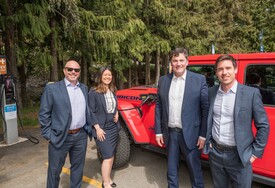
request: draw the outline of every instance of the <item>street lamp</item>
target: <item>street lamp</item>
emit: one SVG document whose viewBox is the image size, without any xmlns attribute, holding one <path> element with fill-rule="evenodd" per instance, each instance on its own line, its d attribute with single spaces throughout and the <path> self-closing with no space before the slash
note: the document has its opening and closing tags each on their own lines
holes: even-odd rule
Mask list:
<svg viewBox="0 0 275 188">
<path fill-rule="evenodd" d="M 260 47 L 260 52 L 264 52 L 263 38 L 263 31 L 262 29 L 259 35 Z"/>
</svg>

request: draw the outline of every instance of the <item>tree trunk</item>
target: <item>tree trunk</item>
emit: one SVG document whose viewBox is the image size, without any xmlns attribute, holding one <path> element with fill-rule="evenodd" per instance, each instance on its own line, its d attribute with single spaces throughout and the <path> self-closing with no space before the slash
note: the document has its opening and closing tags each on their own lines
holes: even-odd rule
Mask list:
<svg viewBox="0 0 275 188">
<path fill-rule="evenodd" d="M 138 72 L 138 84 L 140 84 L 144 85 L 145 84 L 144 80 L 145 81 L 144 77 L 145 77 L 143 74 L 143 69 L 142 64 L 139 60 L 138 62 L 138 68 L 137 66 Z M 141 81 L 143 82 L 140 82 Z"/>
<path fill-rule="evenodd" d="M 120 75 L 120 73 L 114 70 L 114 63 L 112 60 L 111 65 L 112 75 L 112 79 L 113 79 L 117 89 L 119 89 L 117 90 L 123 89 L 123 83 L 121 83 L 120 77 L 119 73 Z"/>
<path fill-rule="evenodd" d="M 6 66 L 7 64 L 7 72 L 10 76 L 11 74 L 14 79 L 15 77 L 15 83 L 18 81 L 18 75 L 17 64 L 15 46 L 15 38 L 14 34 L 15 32 L 15 28 L 14 30 L 15 24 L 11 21 L 9 22 L 7 22 L 6 28 L 7 29 L 3 31 L 5 38 L 4 36 L 5 48 L 5 53 L 7 61 Z M 14 1 L 12 0 L 6 0 L 4 3 L 6 8 L 7 9 L 3 10 L 3 16 L 5 16 L 9 17 L 13 16 Z M 19 107 L 22 107 L 22 101 L 20 95 L 20 90 L 19 83 L 15 84 L 15 94 L 16 92 L 17 105 L 18 103 Z"/>
<path fill-rule="evenodd" d="M 134 60 L 134 64 L 133 69 L 134 67 L 133 71 L 134 71 L 135 82 L 135 86 L 138 86 L 139 84 L 139 78 L 138 71 L 139 73 L 138 68 L 138 62 L 135 58 Z"/>
<path fill-rule="evenodd" d="M 25 72 L 25 64 L 23 61 L 22 63 L 19 67 L 20 71 L 19 70 L 20 85 L 20 89 L 21 93 L 20 94 L 22 101 L 22 107 L 27 107 L 29 105 L 29 101 L 27 93 L 27 76 Z"/>
<path fill-rule="evenodd" d="M 128 88 L 131 88 L 132 86 L 132 75 L 131 64 L 128 68 Z"/>
<path fill-rule="evenodd" d="M 162 58 L 163 57 L 162 63 L 163 61 L 162 65 L 163 73 L 164 75 L 168 74 L 169 68 L 168 70 L 169 64 L 169 55 L 167 54 L 163 54 Z"/>
<path fill-rule="evenodd" d="M 160 51 L 158 48 L 155 54 L 155 85 L 157 85 L 159 80 L 160 74 Z"/>
<path fill-rule="evenodd" d="M 57 41 L 56 35 L 54 31 L 56 22 L 54 18 L 52 17 L 50 20 L 50 27 L 52 31 L 50 37 L 50 49 L 52 58 L 52 62 L 50 76 L 50 81 L 54 81 L 53 82 L 60 80 L 58 78 L 58 67 L 57 60 L 58 60 L 57 56 L 57 52 L 56 48 L 57 44 L 56 45 Z"/>
<path fill-rule="evenodd" d="M 85 84 L 87 85 L 88 83 L 88 65 L 86 60 L 84 56 L 82 59 L 81 66 L 81 81 Z"/>
<path fill-rule="evenodd" d="M 146 52 L 145 55 L 145 85 L 149 85 L 150 83 L 150 56 L 149 52 Z"/>
<path fill-rule="evenodd" d="M 18 66 L 18 74 L 20 82 L 20 94 L 22 101 L 22 106 L 23 108 L 28 106 L 30 103 L 28 96 L 27 89 L 27 81 L 28 75 L 26 71 L 24 71 L 28 69 L 26 67 L 29 61 L 28 58 L 24 58 L 26 59 L 21 60 Z M 21 29 L 21 27 L 17 27 L 17 31 L 18 35 L 17 37 L 18 43 L 19 46 L 23 46 L 23 40 L 22 33 L 20 29 Z M 18 58 L 17 60 L 19 61 Z"/>
<path fill-rule="evenodd" d="M 58 74 L 58 80 L 65 78 L 64 77 L 63 69 L 64 65 L 65 65 L 63 61 L 63 57 L 60 57 L 58 53 L 58 51 L 56 57 L 57 55 L 57 68 L 58 72 L 57 70 Z"/>
</svg>

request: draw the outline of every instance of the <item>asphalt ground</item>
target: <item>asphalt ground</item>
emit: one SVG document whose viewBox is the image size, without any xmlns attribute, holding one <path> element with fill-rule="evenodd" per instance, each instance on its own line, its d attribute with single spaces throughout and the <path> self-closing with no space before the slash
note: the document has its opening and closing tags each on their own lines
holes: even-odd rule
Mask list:
<svg viewBox="0 0 275 188">
<path fill-rule="evenodd" d="M 47 167 L 48 143 L 41 137 L 39 128 L 30 128 L 25 129 L 28 134 L 36 138 L 40 141 L 37 145 L 28 140 L 9 146 L 0 147 L 0 188 L 39 188 L 46 187 Z M 167 187 L 166 174 L 167 167 L 166 156 L 149 151 L 133 145 L 131 148 L 131 156 L 129 162 L 125 167 L 118 169 L 112 170 L 112 177 L 118 188 L 163 188 Z M 102 179 L 100 170 L 101 164 L 97 158 L 97 154 L 94 141 L 90 142 L 88 139 L 88 145 L 85 164 L 82 188 L 101 188 L 101 183 Z M 185 163 L 181 161 L 180 170 L 180 188 L 187 188 L 191 187 L 189 179 L 189 175 Z M 61 174 L 60 184 L 59 188 L 69 188 L 69 181 L 70 165 L 67 157 L 67 160 Z M 205 185 L 206 188 L 213 188 L 210 172 L 208 168 L 204 166 L 203 170 Z M 266 188 L 269 186 L 253 183 L 253 188 Z M 19 135 L 20 137 L 25 138 L 26 134 L 20 130 Z M 4 139 L 0 132 L 0 142 Z"/>
</svg>

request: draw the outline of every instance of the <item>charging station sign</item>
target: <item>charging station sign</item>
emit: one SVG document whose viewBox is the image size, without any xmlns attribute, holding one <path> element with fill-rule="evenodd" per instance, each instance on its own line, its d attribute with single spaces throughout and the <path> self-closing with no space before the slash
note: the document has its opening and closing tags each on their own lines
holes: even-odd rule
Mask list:
<svg viewBox="0 0 275 188">
<path fill-rule="evenodd" d="M 0 75 L 8 74 L 7 73 L 6 62 L 6 58 L 2 57 L 0 57 Z"/>
<path fill-rule="evenodd" d="M 14 119 L 17 118 L 17 114 L 16 113 L 17 111 L 16 104 L 12 104 L 8 105 L 5 105 L 4 109 L 5 115 L 5 119 L 8 120 Z"/>
</svg>

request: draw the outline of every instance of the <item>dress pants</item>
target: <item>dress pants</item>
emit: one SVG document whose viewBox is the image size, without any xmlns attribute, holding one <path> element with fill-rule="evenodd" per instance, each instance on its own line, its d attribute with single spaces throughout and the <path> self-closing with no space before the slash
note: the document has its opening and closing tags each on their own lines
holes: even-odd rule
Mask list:
<svg viewBox="0 0 275 188">
<path fill-rule="evenodd" d="M 188 167 L 192 188 L 204 188 L 203 177 L 201 166 L 200 156 L 201 154 L 197 147 L 191 150 L 188 149 L 186 145 L 184 140 L 182 131 L 173 131 L 169 130 L 168 153 L 168 171 L 167 175 L 168 183 L 168 188 L 178 188 L 179 186 L 179 164 L 180 156 L 181 152 L 183 154 Z"/>
<path fill-rule="evenodd" d="M 60 179 L 60 174 L 64 165 L 67 154 L 69 153 L 70 165 L 71 163 L 70 172 L 70 188 L 80 188 L 82 181 L 83 171 L 85 160 L 87 144 L 87 134 L 82 127 L 80 131 L 74 134 L 68 134 L 66 139 L 63 144 L 60 148 L 55 148 L 50 142 L 48 149 L 48 160 L 49 164 L 48 169 L 47 188 L 58 188 Z"/>
<path fill-rule="evenodd" d="M 251 188 L 252 182 L 252 167 L 251 163 L 248 164 L 244 167 L 240 159 L 238 154 L 237 149 L 229 149 L 231 150 L 217 148 L 213 142 L 212 144 L 212 148 L 210 148 L 209 156 L 210 168 L 211 170 L 214 187 L 215 188 L 225 188 L 230 187 L 230 183 L 232 188 Z"/>
</svg>

